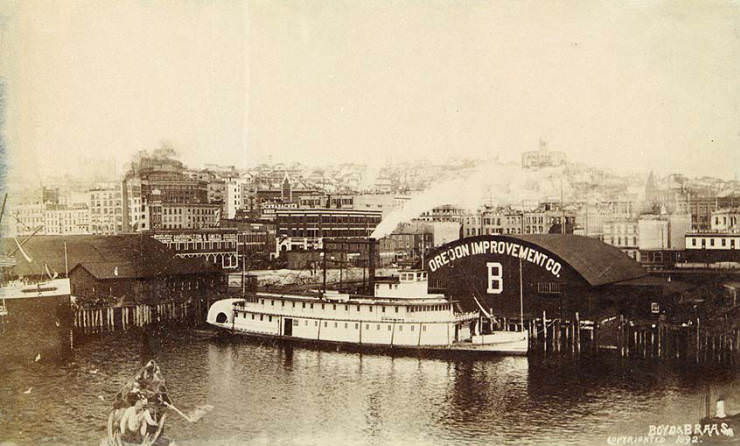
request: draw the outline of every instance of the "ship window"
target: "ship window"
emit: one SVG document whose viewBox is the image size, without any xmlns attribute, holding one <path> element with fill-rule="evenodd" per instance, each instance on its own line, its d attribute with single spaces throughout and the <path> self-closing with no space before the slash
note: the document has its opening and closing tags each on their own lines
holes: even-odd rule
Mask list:
<svg viewBox="0 0 740 446">
<path fill-rule="evenodd" d="M 270 300 L 271 307 L 272 306 L 274 306 L 274 300 Z"/>
<path fill-rule="evenodd" d="M 292 302 L 292 307 L 295 308 L 295 302 Z"/>
<path fill-rule="evenodd" d="M 348 305 L 344 305 L 344 310 L 347 311 L 348 311 Z"/>
<path fill-rule="evenodd" d="M 325 309 L 325 303 L 324 305 L 322 302 L 321 307 L 322 310 Z"/>
<path fill-rule="evenodd" d="M 369 307 L 369 312 L 373 312 L 373 307 L 371 304 Z"/>
<path fill-rule="evenodd" d="M 358 329 L 359 328 L 359 324 L 357 323 L 355 323 L 355 329 Z"/>
<path fill-rule="evenodd" d="M 338 324 L 336 321 L 334 325 L 335 325 L 335 328 L 339 327 L 338 326 Z"/>
<path fill-rule="evenodd" d="M 386 307 L 384 306 L 381 307 L 382 309 L 383 314 L 386 310 Z"/>
<path fill-rule="evenodd" d="M 357 305 L 357 311 L 359 312 L 361 308 L 361 306 L 359 305 Z"/>
<path fill-rule="evenodd" d="M 263 321 L 263 316 L 265 315 L 260 314 L 260 321 Z"/>
<path fill-rule="evenodd" d="M 424 331 L 426 331 L 426 326 L 422 325 L 422 331 L 426 332 Z"/>
<path fill-rule="evenodd" d="M 327 327 L 328 326 L 327 322 L 324 322 L 324 327 Z"/>
<path fill-rule="evenodd" d="M 293 326 L 297 326 L 299 325 L 299 321 L 297 319 L 293 321 Z"/>
<path fill-rule="evenodd" d="M 302 308 L 306 309 L 305 308 L 305 302 L 302 302 Z"/>
<path fill-rule="evenodd" d="M 391 331 L 392 330 L 392 326 L 390 325 L 388 325 L 388 331 Z"/>
<path fill-rule="evenodd" d="M 381 327 L 379 323 L 377 326 L 377 330 L 380 330 L 380 326 Z"/>
<path fill-rule="evenodd" d="M 411 331 L 414 331 L 414 327 L 413 324 L 410 328 Z"/>
<path fill-rule="evenodd" d="M 398 313 L 399 311 L 399 307 L 397 306 L 395 306 L 395 312 Z"/>
<path fill-rule="evenodd" d="M 264 304 L 264 299 L 260 299 L 260 304 Z"/>
<path fill-rule="evenodd" d="M 255 315 L 253 314 L 251 314 L 251 319 L 254 320 L 255 319 Z"/>
<path fill-rule="evenodd" d="M 333 308 L 331 309 L 336 310 L 336 304 L 333 304 Z"/>
<path fill-rule="evenodd" d="M 399 325 L 399 331 L 402 331 L 403 327 L 402 325 Z"/>
<path fill-rule="evenodd" d="M 310 321 L 306 320 L 304 325 L 307 326 L 308 326 L 308 322 Z"/>
<path fill-rule="evenodd" d="M 269 322 L 272 322 L 272 316 L 269 316 Z"/>
<path fill-rule="evenodd" d="M 344 326 L 345 329 L 348 328 L 348 323 L 345 323 Z"/>
<path fill-rule="evenodd" d="M 284 307 L 284 301 L 281 301 L 281 307 Z"/>
<path fill-rule="evenodd" d="M 313 309 L 313 303 L 310 304 L 310 309 Z"/>
<path fill-rule="evenodd" d="M 369 329 L 369 324 L 366 324 L 366 329 L 370 330 Z"/>
<path fill-rule="evenodd" d="M 315 326 L 318 326 L 318 321 L 315 321 Z"/>
</svg>

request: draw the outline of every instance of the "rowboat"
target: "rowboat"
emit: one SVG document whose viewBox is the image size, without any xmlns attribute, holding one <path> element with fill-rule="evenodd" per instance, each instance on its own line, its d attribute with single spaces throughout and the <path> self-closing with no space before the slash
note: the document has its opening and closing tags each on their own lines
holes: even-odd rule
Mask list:
<svg viewBox="0 0 740 446">
<path fill-rule="evenodd" d="M 167 419 L 165 409 L 172 406 L 167 394 L 166 383 L 156 362 L 151 360 L 129 381 L 122 388 L 117 394 L 107 422 L 107 437 L 101 439 L 100 446 L 175 446 L 174 441 L 161 436 Z M 129 421 L 131 416 L 135 417 L 135 430 L 129 430 Z"/>
</svg>

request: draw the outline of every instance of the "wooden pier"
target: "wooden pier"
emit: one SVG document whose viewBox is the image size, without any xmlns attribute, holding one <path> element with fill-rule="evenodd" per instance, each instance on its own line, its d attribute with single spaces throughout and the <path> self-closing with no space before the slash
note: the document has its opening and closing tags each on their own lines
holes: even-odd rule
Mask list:
<svg viewBox="0 0 740 446">
<path fill-rule="evenodd" d="M 171 301 L 155 304 L 143 304 L 115 307 L 81 308 L 74 311 L 73 334 L 75 339 L 88 336 L 111 332 L 125 331 L 135 327 L 144 327 L 154 324 L 163 324 L 176 323 L 189 326 L 197 326 L 204 322 L 203 307 L 198 301 L 192 302 L 180 302 Z"/>
<path fill-rule="evenodd" d="M 623 315 L 611 318 L 603 324 L 597 321 L 582 320 L 577 312 L 568 318 L 550 318 L 544 312 L 540 318 L 525 320 L 524 324 L 529 333 L 530 345 L 530 355 L 567 358 L 592 357 L 604 355 L 625 359 L 688 363 L 699 365 L 718 365 L 734 367 L 740 363 L 740 327 L 738 321 L 730 320 L 705 322 L 698 318 L 694 320 L 678 324 L 660 320 L 651 321 L 629 320 Z M 516 331 L 522 325 L 518 319 L 506 319 L 503 324 L 505 330 Z"/>
</svg>

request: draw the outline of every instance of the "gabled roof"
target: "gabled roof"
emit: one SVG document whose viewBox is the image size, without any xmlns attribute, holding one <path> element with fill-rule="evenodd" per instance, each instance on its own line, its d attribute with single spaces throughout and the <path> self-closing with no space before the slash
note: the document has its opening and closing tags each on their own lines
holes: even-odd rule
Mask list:
<svg viewBox="0 0 740 446">
<path fill-rule="evenodd" d="M 148 236 L 139 234 L 117 235 L 38 236 L 34 236 L 24 244 L 23 249 L 33 260 L 29 263 L 19 251 L 14 254 L 16 264 L 10 271 L 16 275 L 25 276 L 44 274 L 43 270 L 45 263 L 54 272 L 65 273 L 65 242 L 66 244 L 67 263 L 70 271 L 77 265 L 83 263 L 89 266 L 88 272 L 96 271 L 101 274 L 101 278 L 105 277 L 104 270 L 109 269 L 112 278 L 115 265 L 119 265 L 119 276 L 124 271 L 131 277 L 146 277 L 158 274 L 181 274 L 203 272 L 217 272 L 221 269 L 198 258 L 187 259 L 175 257 L 174 252 L 158 241 Z M 12 239 L 2 239 L 2 252 L 9 253 L 15 249 L 16 245 Z M 113 265 L 110 269 L 106 265 Z"/>
<path fill-rule="evenodd" d="M 646 271 L 636 262 L 619 249 L 594 238 L 582 236 L 565 234 L 525 234 L 523 235 L 514 235 L 510 237 L 534 244 L 546 250 L 559 257 L 572 267 L 592 286 L 596 286 L 628 280 L 647 275 Z"/>
</svg>

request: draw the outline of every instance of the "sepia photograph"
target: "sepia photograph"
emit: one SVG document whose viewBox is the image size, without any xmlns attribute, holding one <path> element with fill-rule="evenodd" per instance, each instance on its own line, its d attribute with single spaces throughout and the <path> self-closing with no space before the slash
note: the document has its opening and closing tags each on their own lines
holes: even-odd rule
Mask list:
<svg viewBox="0 0 740 446">
<path fill-rule="evenodd" d="M 237 446 L 241 445 L 494 446 L 740 445 L 740 3 L 736 0 L 572 0 L 0 0 L 0 446 Z"/>
</svg>

